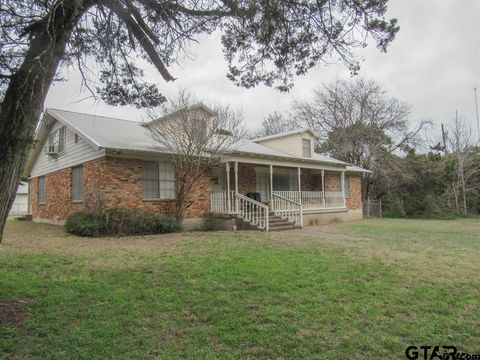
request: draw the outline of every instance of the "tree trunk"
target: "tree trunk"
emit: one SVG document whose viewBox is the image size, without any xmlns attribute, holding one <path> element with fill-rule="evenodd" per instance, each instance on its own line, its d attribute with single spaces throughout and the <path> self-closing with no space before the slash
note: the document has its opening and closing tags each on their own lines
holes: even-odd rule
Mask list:
<svg viewBox="0 0 480 360">
<path fill-rule="evenodd" d="M 15 197 L 19 182 L 26 160 L 28 153 L 33 143 L 35 127 L 37 120 L 40 116 L 46 96 L 61 59 L 64 55 L 67 42 L 75 25 L 88 8 L 93 5 L 90 1 L 68 0 L 59 0 L 44 20 L 37 31 L 32 34 L 32 39 L 21 66 L 11 79 L 0 108 L 0 243 L 2 238 L 4 226 L 12 203 Z"/>
<path fill-rule="evenodd" d="M 466 192 L 466 186 L 464 172 L 463 167 L 462 170 L 461 182 L 462 190 L 462 194 L 463 206 L 463 210 L 464 214 L 467 214 L 467 209 Z"/>
</svg>

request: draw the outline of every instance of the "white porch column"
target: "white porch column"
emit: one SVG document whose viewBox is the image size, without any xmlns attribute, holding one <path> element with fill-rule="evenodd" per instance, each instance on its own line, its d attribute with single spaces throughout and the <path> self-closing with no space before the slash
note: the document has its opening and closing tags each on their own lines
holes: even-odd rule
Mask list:
<svg viewBox="0 0 480 360">
<path fill-rule="evenodd" d="M 270 202 L 272 209 L 274 208 L 273 203 L 273 165 L 270 165 L 269 167 L 269 171 L 270 189 Z"/>
<path fill-rule="evenodd" d="M 230 189 L 230 166 L 229 162 L 226 162 L 226 171 L 227 189 L 227 212 L 229 213 L 231 212 L 231 208 Z"/>
<path fill-rule="evenodd" d="M 300 203 L 302 203 L 302 198 L 301 181 L 301 168 L 299 167 L 297 168 L 298 184 L 299 200 Z"/>
<path fill-rule="evenodd" d="M 344 208 L 346 206 L 345 189 L 345 171 L 342 171 L 341 174 L 341 188 L 342 192 L 343 204 Z"/>
<path fill-rule="evenodd" d="M 238 191 L 238 163 L 236 160 L 234 163 L 235 185 L 235 192 L 237 195 Z M 236 197 L 234 198 L 235 208 L 235 212 L 238 213 L 239 209 L 238 205 L 238 201 Z"/>
<path fill-rule="evenodd" d="M 324 175 L 325 177 L 325 172 L 323 168 L 321 171 L 322 193 L 322 205 L 324 209 L 326 207 L 325 196 L 325 180 Z"/>
<path fill-rule="evenodd" d="M 299 197 L 300 207 L 300 215 L 299 213 L 300 219 L 300 225 L 302 229 L 303 227 L 303 207 L 302 203 L 303 203 L 302 199 L 301 182 L 301 168 L 299 167 L 297 168 L 298 184 Z"/>
</svg>

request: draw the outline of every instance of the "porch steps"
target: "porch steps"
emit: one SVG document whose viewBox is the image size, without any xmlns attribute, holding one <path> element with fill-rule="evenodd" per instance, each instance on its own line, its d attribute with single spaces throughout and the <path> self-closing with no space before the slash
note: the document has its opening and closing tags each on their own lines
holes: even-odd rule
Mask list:
<svg viewBox="0 0 480 360">
<path fill-rule="evenodd" d="M 288 230 L 299 229 L 300 227 L 289 221 L 277 215 L 276 216 L 273 212 L 269 212 L 269 230 L 272 231 L 279 231 Z"/>
</svg>

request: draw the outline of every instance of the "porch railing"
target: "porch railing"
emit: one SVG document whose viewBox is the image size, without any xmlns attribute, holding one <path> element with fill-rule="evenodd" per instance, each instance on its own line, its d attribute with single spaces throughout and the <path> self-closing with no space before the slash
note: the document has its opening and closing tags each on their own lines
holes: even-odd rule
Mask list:
<svg viewBox="0 0 480 360">
<path fill-rule="evenodd" d="M 277 215 L 289 220 L 291 222 L 293 222 L 297 225 L 303 227 L 303 220 L 302 205 L 300 202 L 294 201 L 280 195 L 273 193 L 272 196 L 272 211 Z"/>
<path fill-rule="evenodd" d="M 274 191 L 273 195 L 281 196 L 295 202 L 302 204 L 304 210 L 317 209 L 323 209 L 344 207 L 345 206 L 343 194 L 342 192 L 327 192 L 323 193 L 322 191 Z"/>
<path fill-rule="evenodd" d="M 222 191 L 220 192 L 215 192 L 211 193 L 211 211 L 214 213 L 232 214 L 237 212 L 237 199 L 234 191 Z"/>
<path fill-rule="evenodd" d="M 221 192 L 217 192 L 211 193 L 211 210 L 213 213 L 230 214 L 236 214 L 246 221 L 260 228 L 268 231 L 268 217 L 269 213 L 268 206 L 238 193 L 234 191 L 223 191 Z"/>
<path fill-rule="evenodd" d="M 344 207 L 345 205 L 345 201 L 344 194 L 341 192 L 325 192 L 325 207 L 327 208 Z"/>
<path fill-rule="evenodd" d="M 238 193 L 234 193 L 238 206 L 238 216 L 261 229 L 268 231 L 269 229 L 269 210 L 268 206 Z"/>
</svg>

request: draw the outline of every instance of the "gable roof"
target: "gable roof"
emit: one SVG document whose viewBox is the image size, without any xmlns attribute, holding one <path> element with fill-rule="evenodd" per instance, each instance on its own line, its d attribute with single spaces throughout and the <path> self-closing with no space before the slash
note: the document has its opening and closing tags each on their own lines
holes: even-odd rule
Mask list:
<svg viewBox="0 0 480 360">
<path fill-rule="evenodd" d="M 47 137 L 52 124 L 58 121 L 74 132 L 80 135 L 95 148 L 117 150 L 145 152 L 170 153 L 167 149 L 154 139 L 148 127 L 142 122 L 63 110 L 48 108 L 43 117 L 36 135 L 37 144 L 32 150 L 27 161 L 26 172 L 32 167 Z M 299 129 L 285 133 L 251 140 L 243 139 L 234 144 L 225 154 L 245 155 L 274 158 L 281 160 L 296 161 L 306 163 L 319 163 L 346 168 L 349 164 L 322 154 L 313 153 L 311 158 L 303 158 L 290 155 L 259 143 L 259 141 L 307 132 L 314 133 L 309 129 Z M 357 171 L 368 172 L 368 169 L 353 169 L 349 171 Z"/>
<path fill-rule="evenodd" d="M 166 149 L 153 139 L 150 130 L 144 127 L 142 122 L 128 120 L 69 111 L 56 109 L 47 109 L 47 113 L 56 119 L 69 127 L 75 132 L 83 136 L 93 145 L 99 149 L 109 149 L 147 151 L 166 151 Z"/>
<path fill-rule="evenodd" d="M 296 129 L 278 134 L 267 136 L 256 138 L 251 141 L 258 142 L 260 142 L 273 139 L 285 137 L 297 134 L 302 134 L 307 132 L 311 134 L 314 137 L 316 137 L 315 133 L 310 129 L 308 128 L 300 128 Z"/>
<path fill-rule="evenodd" d="M 181 109 L 152 120 L 145 123 L 143 125 L 148 126 L 152 124 L 162 122 L 166 120 L 174 118 L 179 114 L 184 111 L 188 111 L 201 110 L 208 114 L 208 115 L 213 116 L 215 115 L 215 112 L 203 103 L 199 103 L 197 104 L 189 107 L 185 109 Z"/>
</svg>

